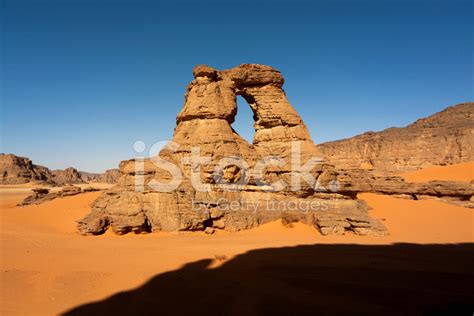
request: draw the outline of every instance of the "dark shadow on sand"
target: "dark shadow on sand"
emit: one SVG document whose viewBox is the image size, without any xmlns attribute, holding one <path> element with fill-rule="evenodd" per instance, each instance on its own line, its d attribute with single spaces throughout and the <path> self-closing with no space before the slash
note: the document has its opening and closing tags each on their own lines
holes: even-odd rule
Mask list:
<svg viewBox="0 0 474 316">
<path fill-rule="evenodd" d="M 187 264 L 183 268 L 157 275 L 141 286 L 133 290 L 118 293 L 104 300 L 80 306 L 67 311 L 62 315 L 202 315 L 272 315 L 276 314 L 297 315 L 303 314 L 320 315 L 352 315 L 356 314 L 399 315 L 415 314 L 472 315 L 474 298 L 474 278 L 473 274 L 474 258 L 474 244 L 436 245 L 398 244 L 377 246 L 355 245 L 317 245 L 255 250 L 238 256 L 215 269 L 207 269 L 212 260 L 203 260 Z"/>
</svg>

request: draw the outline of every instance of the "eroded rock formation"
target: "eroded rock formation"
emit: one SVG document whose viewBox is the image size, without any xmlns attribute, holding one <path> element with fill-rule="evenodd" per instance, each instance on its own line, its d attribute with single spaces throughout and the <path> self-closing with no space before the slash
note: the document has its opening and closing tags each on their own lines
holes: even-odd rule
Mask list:
<svg viewBox="0 0 474 316">
<path fill-rule="evenodd" d="M 44 188 L 36 188 L 32 189 L 33 193 L 25 198 L 25 199 L 18 204 L 18 206 L 24 206 L 36 204 L 40 204 L 58 198 L 80 194 L 82 191 L 80 187 L 70 186 L 64 186 L 60 191 L 54 192 L 50 192 L 50 189 Z M 90 192 L 90 190 L 84 190 L 84 192 Z"/>
<path fill-rule="evenodd" d="M 50 172 L 53 174 L 53 181 L 58 185 L 72 184 L 85 183 L 85 182 L 82 178 L 81 173 L 76 169 L 72 167 L 70 167 L 63 170 L 54 170 Z"/>
<path fill-rule="evenodd" d="M 354 196 L 358 193 L 367 192 L 389 195 L 400 198 L 416 200 L 429 199 L 439 200 L 443 202 L 465 207 L 474 208 L 474 202 L 473 198 L 474 192 L 474 188 L 473 184 L 463 182 L 447 181 L 432 181 L 424 183 L 414 183 L 406 182 L 402 177 L 390 175 L 379 175 L 374 171 L 363 169 L 348 169 L 346 170 L 337 170 L 340 185 L 339 192 L 348 195 L 353 194 Z"/>
<path fill-rule="evenodd" d="M 91 173 L 87 172 L 79 171 L 81 175 L 82 180 L 89 183 L 92 182 L 115 184 L 118 180 L 119 179 L 121 174 L 119 169 L 109 169 L 102 173 Z"/>
<path fill-rule="evenodd" d="M 94 181 L 96 182 L 113 184 L 117 183 L 117 182 L 121 175 L 119 169 L 108 169 L 96 179 Z"/>
<path fill-rule="evenodd" d="M 94 182 L 107 183 L 111 184 L 116 183 L 120 175 L 119 169 L 111 169 L 107 170 L 103 173 L 90 173 L 79 171 L 72 167 L 67 168 L 63 170 L 51 170 L 46 167 L 34 164 L 29 158 L 17 156 L 13 154 L 8 154 L 0 153 L 0 184 L 22 184 L 30 182 L 35 183 L 39 183 L 56 186 Z"/>
<path fill-rule="evenodd" d="M 319 149 L 325 154 L 329 161 L 340 168 L 349 169 L 364 167 L 372 168 L 377 171 L 388 173 L 399 173 L 436 165 L 444 165 L 465 162 L 474 160 L 474 103 L 470 102 L 452 106 L 427 118 L 419 119 L 414 123 L 402 128 L 390 128 L 380 132 L 369 132 L 347 139 L 329 142 L 318 145 Z"/>
<path fill-rule="evenodd" d="M 21 184 L 31 182 L 35 182 L 51 184 L 54 183 L 53 176 L 48 168 L 33 164 L 31 160 L 25 157 L 21 157 L 10 154 L 0 153 L 0 184 Z"/>
<path fill-rule="evenodd" d="M 310 170 L 315 182 L 300 181 L 302 187 L 295 189 L 287 185 L 284 189 L 279 185 L 292 183 L 292 179 L 301 176 L 301 171 L 291 168 L 295 150 L 303 165 L 314 157 L 323 157 L 314 144 L 302 119 L 289 103 L 282 88 L 284 80 L 280 72 L 268 66 L 252 64 L 244 64 L 232 69 L 220 71 L 207 66 L 199 66 L 193 69 L 194 80 L 188 85 L 184 107 L 177 117 L 173 140 L 154 158 L 123 161 L 120 165 L 121 177 L 114 188 L 102 194 L 94 203 L 90 214 L 77 222 L 81 234 L 100 234 L 110 227 L 115 233 L 162 231 L 187 231 L 221 229 L 232 231 L 251 228 L 275 219 L 291 217 L 314 226 L 324 234 L 343 234 L 348 231 L 364 235 L 383 235 L 388 232 L 380 222 L 368 216 L 366 203 L 356 199 L 353 193 L 334 193 L 330 185 L 336 183 L 337 173 L 333 166 L 322 160 Z M 238 135 L 231 127 L 237 112 L 236 95 L 242 95 L 250 106 L 254 114 L 255 135 L 252 145 Z M 183 176 L 178 186 L 169 192 L 158 192 L 148 185 L 154 180 L 162 183 L 172 179 L 170 173 L 154 163 L 158 158 L 175 165 Z M 239 163 L 243 159 L 252 170 L 258 169 L 258 162 L 269 156 L 279 157 L 280 166 L 268 165 L 262 173 L 262 181 L 257 181 L 259 177 L 249 177 Z M 193 154 L 192 147 L 198 147 L 200 157 L 208 157 L 209 161 L 199 166 L 185 160 Z M 192 184 L 192 172 L 200 167 L 199 179 L 206 190 L 197 190 Z M 224 158 L 234 159 L 235 165 L 229 165 L 218 172 L 216 168 Z"/>
</svg>

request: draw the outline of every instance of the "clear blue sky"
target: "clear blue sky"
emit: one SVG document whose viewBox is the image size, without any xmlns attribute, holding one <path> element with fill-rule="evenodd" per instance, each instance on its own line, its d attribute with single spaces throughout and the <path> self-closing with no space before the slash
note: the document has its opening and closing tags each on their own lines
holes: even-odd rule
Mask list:
<svg viewBox="0 0 474 316">
<path fill-rule="evenodd" d="M 183 104 L 186 85 L 192 80 L 191 68 L 198 64 L 207 64 L 219 69 L 230 68 L 242 63 L 258 63 L 270 65 L 280 70 L 286 78 L 285 89 L 291 103 L 303 117 L 316 143 L 348 137 L 370 130 L 380 130 L 392 126 L 402 126 L 454 104 L 473 100 L 473 14 L 472 1 L 447 0 L 403 1 L 234 1 L 125 1 L 44 1 L 4 0 L 1 10 L 1 103 L 2 151 L 30 157 L 34 162 L 54 169 L 73 166 L 81 170 L 94 172 L 117 166 L 120 160 L 134 157 L 133 142 L 140 139 L 149 144 L 172 137 L 176 116 Z M 252 138 L 253 132 L 250 110 L 240 99 L 238 119 L 234 126 L 245 138 Z"/>
</svg>

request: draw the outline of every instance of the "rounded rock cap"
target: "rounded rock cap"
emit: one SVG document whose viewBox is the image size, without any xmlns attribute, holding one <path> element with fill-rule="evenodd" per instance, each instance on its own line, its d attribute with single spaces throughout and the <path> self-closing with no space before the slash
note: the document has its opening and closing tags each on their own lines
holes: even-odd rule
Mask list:
<svg viewBox="0 0 474 316">
<path fill-rule="evenodd" d="M 237 67 L 227 70 L 226 71 L 231 77 L 237 85 L 242 86 L 255 86 L 274 85 L 281 88 L 284 83 L 284 79 L 279 71 L 270 66 L 258 64 L 242 64 Z"/>
<path fill-rule="evenodd" d="M 194 78 L 203 77 L 214 78 L 217 74 L 217 70 L 209 66 L 205 65 L 199 65 L 193 68 L 193 74 Z"/>
</svg>

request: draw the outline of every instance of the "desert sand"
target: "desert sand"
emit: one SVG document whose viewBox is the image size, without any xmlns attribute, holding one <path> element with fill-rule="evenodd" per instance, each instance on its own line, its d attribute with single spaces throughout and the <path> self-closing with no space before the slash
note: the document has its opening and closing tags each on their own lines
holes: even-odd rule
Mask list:
<svg viewBox="0 0 474 316">
<path fill-rule="evenodd" d="M 413 182 L 424 182 L 434 180 L 460 181 L 467 182 L 471 182 L 474 178 L 474 162 L 472 161 L 470 162 L 460 163 L 455 165 L 441 166 L 432 167 L 412 172 L 401 174 L 401 175 L 406 181 Z"/>
<path fill-rule="evenodd" d="M 108 232 L 100 236 L 80 236 L 76 230 L 75 221 L 89 212 L 89 206 L 100 193 L 94 192 L 58 199 L 41 204 L 21 208 L 14 206 L 29 193 L 17 187 L 13 189 L 2 187 L 0 191 L 1 225 L 1 300 L 0 315 L 52 315 L 64 313 L 83 304 L 103 300 L 119 292 L 141 287 L 152 278 L 158 282 L 157 275 L 184 267 L 183 271 L 196 265 L 204 269 L 219 269 L 236 256 L 259 249 L 300 246 L 292 249 L 302 262 L 311 263 L 320 255 L 320 264 L 336 265 L 345 261 L 344 256 L 336 260 L 333 249 L 338 249 L 354 260 L 371 257 L 367 249 L 381 253 L 390 249 L 397 249 L 396 253 L 404 255 L 405 251 L 395 248 L 404 246 L 382 246 L 397 243 L 436 244 L 473 243 L 473 222 L 472 209 L 445 204 L 441 202 L 428 200 L 413 201 L 372 194 L 359 195 L 372 207 L 371 216 L 383 219 L 391 235 L 384 237 L 373 237 L 349 235 L 341 236 L 321 236 L 314 228 L 298 223 L 289 228 L 278 222 L 269 223 L 258 228 L 237 233 L 219 232 L 209 236 L 199 232 L 182 234 L 160 233 L 118 236 Z M 424 170 L 406 175 L 407 179 L 429 179 L 438 178 L 470 181 L 473 163 Z M 387 269 L 402 271 L 396 260 L 383 254 L 380 258 Z M 367 248 L 347 248 L 347 244 L 370 245 L 380 245 Z M 309 254 L 306 260 L 299 252 L 305 249 Z M 410 257 L 409 261 L 424 260 L 429 259 Z M 320 248 L 301 248 L 303 244 Z M 450 265 L 446 262 L 438 269 L 444 269 Z M 334 278 L 336 274 L 328 273 L 328 277 Z M 75 314 L 87 314 L 81 310 Z M 406 257 L 411 252 L 407 247 Z M 155 297 L 153 303 L 160 299 Z"/>
</svg>

